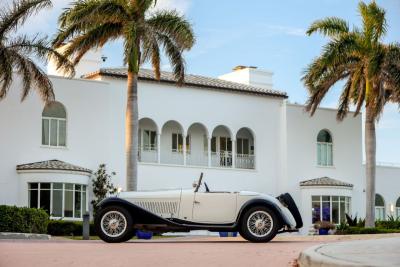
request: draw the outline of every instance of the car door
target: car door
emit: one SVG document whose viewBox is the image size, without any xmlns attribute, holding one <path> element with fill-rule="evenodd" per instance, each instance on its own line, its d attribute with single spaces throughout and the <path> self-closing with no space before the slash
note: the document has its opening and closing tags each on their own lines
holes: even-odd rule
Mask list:
<svg viewBox="0 0 400 267">
<path fill-rule="evenodd" d="M 206 223 L 219 224 L 228 223 L 232 223 L 236 220 L 236 216 L 237 194 L 228 192 L 197 192 L 194 197 L 193 208 L 193 222 Z"/>
</svg>

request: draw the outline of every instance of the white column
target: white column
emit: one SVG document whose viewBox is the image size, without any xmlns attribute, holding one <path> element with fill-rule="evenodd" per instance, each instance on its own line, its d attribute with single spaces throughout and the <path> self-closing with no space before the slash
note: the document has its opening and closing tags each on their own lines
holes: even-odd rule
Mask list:
<svg viewBox="0 0 400 267">
<path fill-rule="evenodd" d="M 161 134 L 157 133 L 157 163 L 160 164 L 161 162 L 161 143 L 160 145 L 161 141 Z"/>
<path fill-rule="evenodd" d="M 183 165 L 186 166 L 186 135 L 183 135 Z"/>
<path fill-rule="evenodd" d="M 236 140 L 234 139 L 232 139 L 231 143 L 232 141 L 232 168 L 235 168 L 236 162 Z"/>
<path fill-rule="evenodd" d="M 208 167 L 211 167 L 211 139 L 209 136 L 207 139 L 208 144 L 207 142 L 207 147 L 208 163 Z"/>
</svg>

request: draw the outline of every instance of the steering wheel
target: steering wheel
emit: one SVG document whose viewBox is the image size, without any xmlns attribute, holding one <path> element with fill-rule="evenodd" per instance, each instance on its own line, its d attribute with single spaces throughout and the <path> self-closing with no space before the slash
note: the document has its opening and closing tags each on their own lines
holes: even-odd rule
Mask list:
<svg viewBox="0 0 400 267">
<path fill-rule="evenodd" d="M 210 192 L 209 188 L 206 182 L 204 182 L 204 184 L 206 192 Z"/>
</svg>

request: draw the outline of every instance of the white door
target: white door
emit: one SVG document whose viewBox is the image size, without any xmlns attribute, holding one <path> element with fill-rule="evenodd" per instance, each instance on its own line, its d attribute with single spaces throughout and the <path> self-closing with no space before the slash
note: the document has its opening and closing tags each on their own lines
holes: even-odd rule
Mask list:
<svg viewBox="0 0 400 267">
<path fill-rule="evenodd" d="M 236 218 L 236 211 L 237 193 L 222 193 L 214 192 L 216 193 L 204 192 L 197 192 L 195 194 L 193 206 L 193 222 L 222 224 L 223 223 L 231 223 L 235 222 Z"/>
</svg>

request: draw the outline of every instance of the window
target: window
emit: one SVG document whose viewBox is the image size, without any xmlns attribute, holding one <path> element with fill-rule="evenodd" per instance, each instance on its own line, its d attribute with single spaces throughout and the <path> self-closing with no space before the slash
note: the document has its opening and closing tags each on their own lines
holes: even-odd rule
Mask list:
<svg viewBox="0 0 400 267">
<path fill-rule="evenodd" d="M 172 151 L 175 152 L 183 152 L 183 135 L 174 133 L 173 135 L 172 133 Z M 186 149 L 187 153 L 190 153 L 191 142 L 191 138 L 190 135 L 187 135 L 186 138 Z"/>
<path fill-rule="evenodd" d="M 79 219 L 88 211 L 87 202 L 87 189 L 86 185 L 63 183 L 28 183 L 28 193 L 29 207 L 34 208 L 43 208 L 53 218 L 75 218 Z"/>
<path fill-rule="evenodd" d="M 241 138 L 237 138 L 237 154 L 241 154 L 248 155 L 250 154 L 250 148 L 249 139 Z"/>
<path fill-rule="evenodd" d="M 49 102 L 45 107 L 42 113 L 42 145 L 46 146 L 57 147 L 66 147 L 66 112 L 64 107 L 61 103 L 57 102 Z"/>
<path fill-rule="evenodd" d="M 157 150 L 157 136 L 156 131 L 147 130 L 143 130 L 142 132 L 143 136 L 142 141 L 143 139 L 143 145 L 142 143 L 143 150 L 148 151 L 152 151 Z"/>
<path fill-rule="evenodd" d="M 399 197 L 396 202 L 396 211 L 397 217 L 400 217 L 400 197 Z"/>
<path fill-rule="evenodd" d="M 338 224 L 346 219 L 345 214 L 350 212 L 351 197 L 339 196 L 312 196 L 312 223 L 316 223 L 318 221 L 328 221 L 333 223 Z"/>
<path fill-rule="evenodd" d="M 376 194 L 375 197 L 375 216 L 376 220 L 385 220 L 386 216 L 385 211 L 385 205 L 383 197 L 379 194 Z"/>
<path fill-rule="evenodd" d="M 318 135 L 317 138 L 317 165 L 320 166 L 333 166 L 333 151 L 332 138 L 330 134 L 327 130 L 321 130 Z"/>
<path fill-rule="evenodd" d="M 186 152 L 189 153 L 190 153 L 191 147 L 191 135 L 187 135 L 186 138 Z"/>
</svg>

